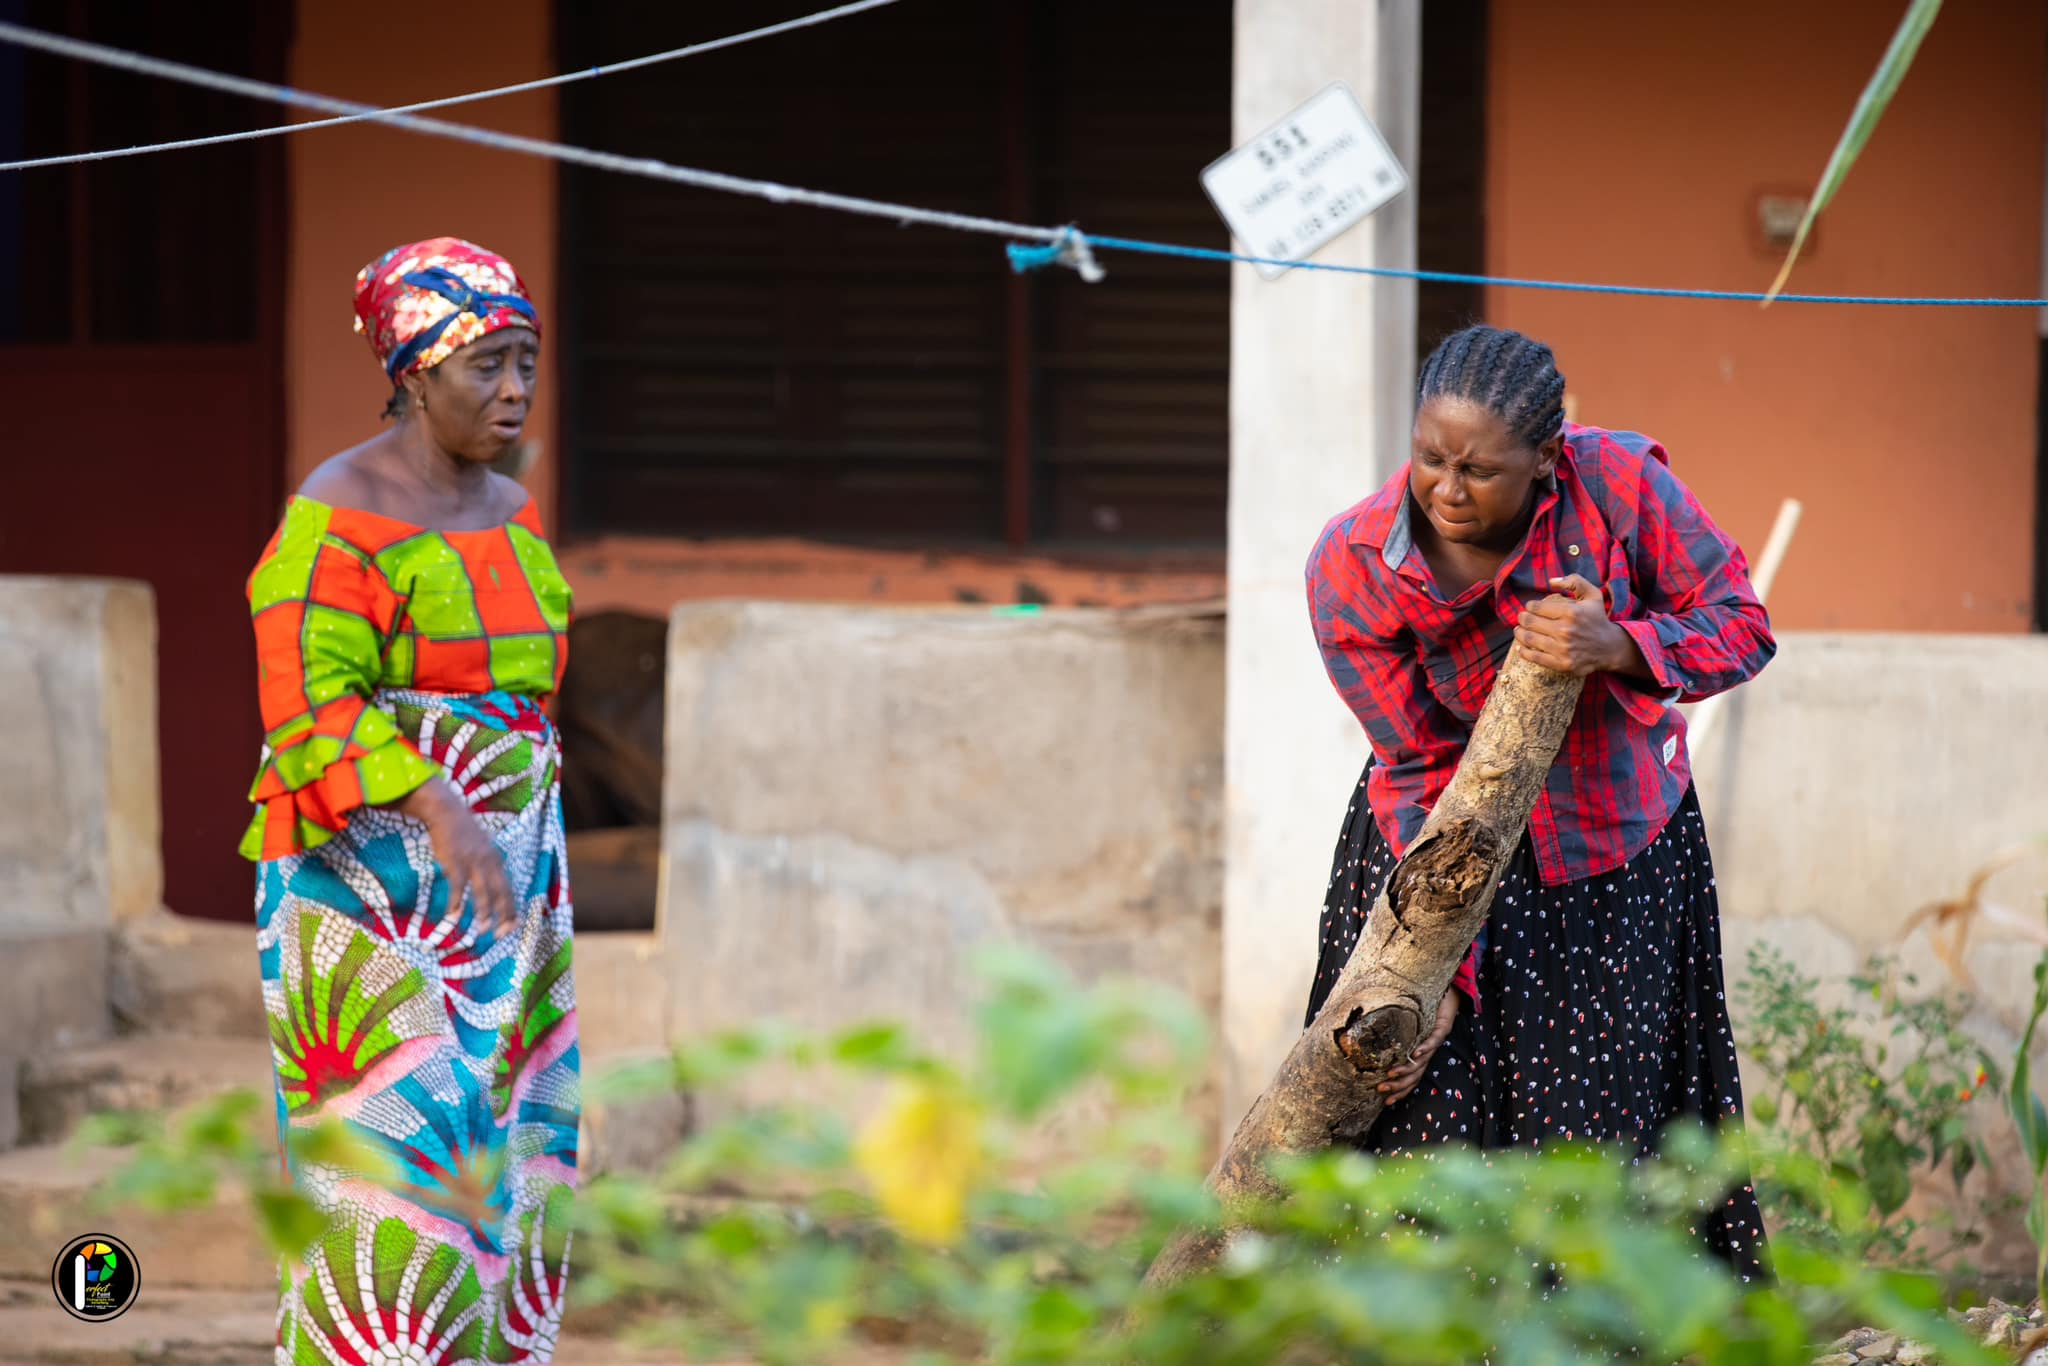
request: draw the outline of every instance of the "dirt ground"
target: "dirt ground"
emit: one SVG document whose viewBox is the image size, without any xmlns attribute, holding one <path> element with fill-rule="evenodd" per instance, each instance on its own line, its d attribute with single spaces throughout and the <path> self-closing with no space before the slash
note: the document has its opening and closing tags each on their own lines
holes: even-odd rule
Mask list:
<svg viewBox="0 0 2048 1366">
<path fill-rule="evenodd" d="M 0 1366 L 271 1366 L 276 1297 L 267 1292 L 150 1291 L 147 1287 L 133 1308 L 111 1323 L 95 1324 L 74 1320 L 57 1306 L 46 1283 L 0 1279 Z M 642 1351 L 572 1325 L 555 1353 L 555 1366 L 683 1366 L 689 1359 L 677 1353 Z M 839 1358 L 849 1366 L 889 1366 L 902 1358 L 876 1352 Z M 739 1361 L 718 1366 L 748 1366 Z"/>
</svg>

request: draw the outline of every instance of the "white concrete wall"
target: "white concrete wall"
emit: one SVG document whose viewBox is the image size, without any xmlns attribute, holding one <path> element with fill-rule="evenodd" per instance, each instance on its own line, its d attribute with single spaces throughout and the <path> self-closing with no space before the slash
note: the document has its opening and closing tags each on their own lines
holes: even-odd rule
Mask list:
<svg viewBox="0 0 2048 1366">
<path fill-rule="evenodd" d="M 1775 944 L 1839 1002 L 1849 997 L 1841 982 L 1873 953 L 1897 954 L 1923 993 L 1960 987 L 1934 953 L 1926 929 L 1904 930 L 1921 906 L 1963 896 L 1973 873 L 2007 850 L 2032 848 L 1988 883 L 1983 896 L 2041 926 L 2048 881 L 2048 690 L 2048 640 L 2042 637 L 1801 633 L 1782 637 L 1780 654 L 1757 680 L 1737 692 L 1695 763 L 1721 893 L 1727 978 L 1732 990 L 1755 942 Z M 1965 959 L 1977 989 L 1968 1027 L 1998 1058 L 2010 1058 L 2029 1007 L 2038 948 L 1980 925 Z M 1989 1196 L 2026 1194 L 2027 1167 L 1997 1096 L 1976 1105 L 1974 1125 L 1994 1156 L 1991 1168 L 1972 1177 L 1959 1208 L 1971 1216 Z M 2031 1268 L 2031 1252 L 2015 1216 L 1993 1226 L 1991 1240 L 1971 1258 L 1990 1267 Z M 1946 1175 L 1916 1174 L 1915 1212 L 1959 1207 L 1954 1185 Z M 2048 1059 L 2046 1043 L 2036 1050 L 2036 1078 Z M 1895 1059 L 1911 1039 L 1894 1041 Z"/>
<path fill-rule="evenodd" d="M 1721 889 L 1731 976 L 1738 972 L 1749 943 L 1760 937 L 1782 944 L 1810 973 L 1845 974 L 1872 951 L 1903 948 L 1932 980 L 1945 977 L 1921 933 L 1902 941 L 1906 921 L 1923 905 L 1961 895 L 1973 872 L 2003 850 L 2034 843 L 2036 852 L 1992 879 L 1986 895 L 2042 924 L 2048 865 L 2039 842 L 2048 832 L 2048 640 L 2040 637 L 1799 633 L 1783 638 L 1779 656 L 1755 682 L 1738 691 L 1695 764 Z M 1967 960 L 1982 989 L 1989 1023 L 2017 1033 L 2031 1000 L 2033 952 L 1981 935 Z"/>
<path fill-rule="evenodd" d="M 1299 1029 L 1313 967 L 1312 947 L 1332 843 L 1367 753 L 1363 735 L 1324 677 L 1306 621 L 1301 571 L 1324 522 L 1383 482 L 1405 453 L 1413 379 L 1414 290 L 1412 284 L 1298 271 L 1271 283 L 1244 265 L 1234 268 L 1232 329 L 1224 1009 L 1226 1115 L 1233 1120 L 1257 1093 Z M 1240 0 L 1236 7 L 1234 128 L 1244 141 L 1333 80 L 1348 83 L 1412 173 L 1415 165 L 1420 24 L 1418 0 Z M 1411 190 L 1320 253 L 1319 261 L 1366 265 L 1414 265 L 1414 198 Z"/>
<path fill-rule="evenodd" d="M 0 576 L 0 795 L 0 959 L 8 976 L 0 994 L 0 1152 L 18 1139 L 17 1079 L 24 1056 L 106 1037 L 113 1030 L 109 996 L 109 942 L 115 923 L 140 917 L 158 905 L 162 888 L 156 702 L 156 633 L 152 593 L 144 584 L 109 580 Z"/>
<path fill-rule="evenodd" d="M 977 990 L 972 963 L 982 948 L 1013 941 L 1053 954 L 1084 979 L 1137 974 L 1173 985 L 1213 1015 L 1219 1003 L 1222 627 L 1212 614 L 1064 611 L 1011 617 L 980 609 L 903 609 L 718 602 L 679 606 L 670 636 L 663 888 L 657 939 L 676 1032 L 695 1036 L 774 1016 L 814 1030 L 891 1017 L 935 1045 L 960 1041 Z"/>
<path fill-rule="evenodd" d="M 1315 915 L 1343 804 L 1356 777 L 1355 722 L 1342 713 L 1274 738 L 1276 771 L 1301 782 L 1257 822 L 1269 842 L 1293 847 L 1306 885 L 1292 904 L 1219 933 L 1224 811 L 1243 794 L 1220 791 L 1223 651 L 1214 620 L 1092 612 L 1010 617 L 975 611 L 715 603 L 680 607 L 672 621 L 662 923 L 634 961 L 587 974 L 612 1013 L 645 1019 L 644 1037 L 699 1034 L 775 1016 L 820 1029 L 889 1016 L 940 1042 L 959 1038 L 978 948 L 1007 940 L 1045 947 L 1085 975 L 1132 971 L 1178 987 L 1219 1020 L 1225 1058 L 1247 1068 L 1292 1040 L 1315 951 Z M 1699 760 L 1700 785 L 1720 877 L 1731 986 L 1756 939 L 1779 942 L 1808 971 L 1839 982 L 1871 952 L 1894 947 L 1915 908 L 1956 892 L 1992 853 L 2048 832 L 2048 639 L 1791 634 L 1759 681 L 1736 693 Z M 1984 996 L 1971 1024 L 1994 1050 L 2011 1047 L 2029 997 L 2033 951 L 1985 939 L 1970 956 Z M 1991 895 L 2038 912 L 2048 864 L 2038 860 L 2000 875 Z M 1991 1184 L 2011 1187 L 2021 1169 L 1991 1106 L 1983 1130 L 2001 1159 Z M 1902 945 L 1930 988 L 1945 984 L 1921 933 Z M 1233 1123 L 1241 1100 L 1204 1097 L 1201 1120 Z M 1305 636 L 1305 608 L 1290 596 L 1273 623 Z"/>
<path fill-rule="evenodd" d="M 162 892 L 156 701 L 156 648 L 153 598 L 148 586 L 127 581 L 0 576 L 0 737 L 0 885 L 8 889 L 0 929 L 103 927 L 154 908 Z"/>
</svg>

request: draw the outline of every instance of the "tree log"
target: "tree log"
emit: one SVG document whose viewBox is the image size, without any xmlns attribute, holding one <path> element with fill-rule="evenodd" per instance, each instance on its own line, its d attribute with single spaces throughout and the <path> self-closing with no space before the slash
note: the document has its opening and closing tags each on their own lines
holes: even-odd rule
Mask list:
<svg viewBox="0 0 2048 1366">
<path fill-rule="evenodd" d="M 1325 1005 L 1242 1120 L 1207 1181 L 1229 1215 L 1234 1205 L 1281 1195 L 1265 1164 L 1272 1155 L 1315 1151 L 1365 1136 L 1383 1109 L 1378 1087 L 1434 1021 L 1438 1004 L 1486 917 L 1496 886 L 1520 841 L 1577 705 L 1584 681 L 1528 662 L 1512 646 L 1476 724 L 1456 773 L 1391 876 Z M 1213 1264 L 1227 1246 L 1228 1234 L 1184 1232 L 1167 1245 L 1148 1273 L 1149 1284 L 1169 1283 Z"/>
</svg>

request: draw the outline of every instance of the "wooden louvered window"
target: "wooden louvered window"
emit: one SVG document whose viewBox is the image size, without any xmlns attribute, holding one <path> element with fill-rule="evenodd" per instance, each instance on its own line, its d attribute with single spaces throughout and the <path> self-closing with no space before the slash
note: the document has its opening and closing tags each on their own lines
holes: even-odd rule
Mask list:
<svg viewBox="0 0 2048 1366">
<path fill-rule="evenodd" d="M 707 536 L 782 535 L 976 544 L 1221 546 L 1226 501 L 1229 278 L 1215 265 L 1116 255 L 1109 284 L 1089 286 L 1065 270 L 1011 278 L 997 241 L 563 167 L 566 512 L 570 530 Z M 564 89 L 562 126 L 571 142 L 748 176 L 1025 222 L 1077 222 L 1102 232 L 1221 247 L 1227 238 L 1199 189 L 1198 170 L 1229 146 L 1231 10 L 1227 0 L 1093 4 L 1072 0 L 901 5 L 741 48 Z M 564 65 L 617 59 L 789 17 L 805 6 L 724 3 L 561 7 Z"/>
</svg>

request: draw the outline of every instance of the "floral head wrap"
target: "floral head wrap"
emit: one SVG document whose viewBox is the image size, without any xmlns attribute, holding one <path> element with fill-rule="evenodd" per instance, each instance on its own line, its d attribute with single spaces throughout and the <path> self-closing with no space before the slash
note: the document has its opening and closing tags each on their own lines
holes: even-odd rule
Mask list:
<svg viewBox="0 0 2048 1366">
<path fill-rule="evenodd" d="M 460 239 L 442 236 L 394 248 L 357 273 L 355 292 L 356 331 L 366 336 L 390 380 L 435 367 L 465 345 L 504 327 L 525 327 L 539 334 L 538 315 L 518 274 L 504 257 Z"/>
</svg>

